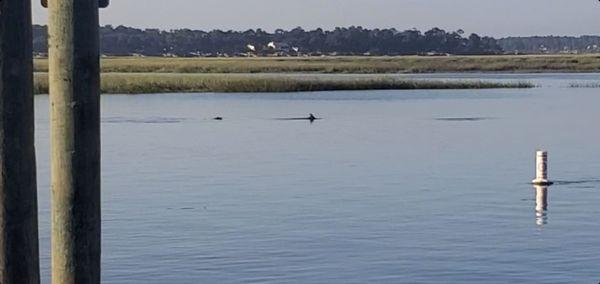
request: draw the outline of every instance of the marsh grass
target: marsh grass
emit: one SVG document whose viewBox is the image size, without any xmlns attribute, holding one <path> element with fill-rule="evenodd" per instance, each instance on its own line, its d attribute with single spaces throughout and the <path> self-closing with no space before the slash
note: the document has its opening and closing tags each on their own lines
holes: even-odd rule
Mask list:
<svg viewBox="0 0 600 284">
<path fill-rule="evenodd" d="M 505 56 L 459 56 L 437 57 L 406 56 L 386 57 L 326 57 L 234 58 L 179 58 L 145 57 L 111 57 L 102 59 L 102 71 L 106 73 L 112 72 L 149 73 L 338 73 L 361 74 L 405 73 L 465 72 L 600 72 L 600 55 L 531 55 L 523 56 L 507 55 Z M 47 72 L 48 68 L 47 59 L 35 59 L 35 72 Z"/>
<path fill-rule="evenodd" d="M 526 82 L 501 83 L 497 82 L 468 80 L 463 81 L 423 80 L 411 80 L 382 76 L 334 76 L 330 77 L 279 75 L 203 74 L 146 73 L 104 73 L 102 77 L 102 83 L 101 88 L 103 93 L 112 94 L 172 93 L 207 92 L 239 93 L 252 92 L 298 92 L 348 90 L 375 90 L 398 89 L 475 89 L 498 88 L 530 88 L 535 86 Z M 48 79 L 46 73 L 35 73 L 35 93 L 44 94 L 48 93 Z"/>
<path fill-rule="evenodd" d="M 570 89 L 571 88 L 600 88 L 600 83 L 596 82 L 573 82 L 569 84 Z"/>
</svg>

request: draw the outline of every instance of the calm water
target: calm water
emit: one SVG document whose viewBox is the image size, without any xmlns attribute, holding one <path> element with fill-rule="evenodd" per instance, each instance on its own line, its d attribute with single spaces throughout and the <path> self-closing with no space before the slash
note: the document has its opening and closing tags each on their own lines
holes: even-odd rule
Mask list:
<svg viewBox="0 0 600 284">
<path fill-rule="evenodd" d="M 600 75 L 427 75 L 436 78 L 472 78 L 532 81 L 542 87 L 524 90 L 326 92 L 291 94 L 212 94 L 103 96 L 103 283 L 598 283 L 600 279 L 600 151 L 597 124 L 600 119 L 600 89 L 568 89 L 569 82 L 600 81 Z M 49 203 L 48 100 L 44 95 L 36 98 L 43 278 L 49 284 Z M 539 146 L 550 151 L 550 176 L 561 182 L 547 190 L 548 212 L 536 212 L 536 190 L 527 183 L 534 177 L 534 152 Z M 310 111 L 324 118 L 311 124 L 307 121 L 282 121 L 274 118 L 306 116 Z M 223 116 L 225 121 L 212 121 L 213 116 Z"/>
</svg>

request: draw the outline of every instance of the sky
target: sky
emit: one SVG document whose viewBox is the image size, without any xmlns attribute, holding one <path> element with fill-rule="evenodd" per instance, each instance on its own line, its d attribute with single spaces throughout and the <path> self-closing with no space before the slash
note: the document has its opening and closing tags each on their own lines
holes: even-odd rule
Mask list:
<svg viewBox="0 0 600 284">
<path fill-rule="evenodd" d="M 280 28 L 289 29 L 300 26 L 306 29 L 320 28 L 331 29 L 340 26 L 362 26 L 366 28 L 395 28 L 401 30 L 414 28 L 425 30 L 434 27 L 450 30 L 462 29 L 467 32 L 498 37 L 511 36 L 546 35 L 600 35 L 600 2 L 596 0 L 111 0 L 111 5 L 101 11 L 101 24 L 123 25 L 141 28 L 157 28 L 165 30 L 183 28 L 207 30 L 220 29 L 244 30 L 261 28 L 270 31 Z M 41 7 L 38 0 L 34 0 L 33 23 L 42 24 L 47 23 L 47 11 Z"/>
</svg>

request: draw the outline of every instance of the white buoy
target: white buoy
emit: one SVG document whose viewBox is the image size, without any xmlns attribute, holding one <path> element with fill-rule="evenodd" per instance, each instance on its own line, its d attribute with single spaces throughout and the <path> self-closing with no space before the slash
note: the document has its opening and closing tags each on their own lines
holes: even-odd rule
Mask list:
<svg viewBox="0 0 600 284">
<path fill-rule="evenodd" d="M 548 178 L 548 165 L 547 167 L 548 159 L 548 152 L 544 151 L 537 151 L 536 154 L 536 178 L 531 182 L 535 185 L 544 185 L 548 186 L 554 184 Z"/>
</svg>

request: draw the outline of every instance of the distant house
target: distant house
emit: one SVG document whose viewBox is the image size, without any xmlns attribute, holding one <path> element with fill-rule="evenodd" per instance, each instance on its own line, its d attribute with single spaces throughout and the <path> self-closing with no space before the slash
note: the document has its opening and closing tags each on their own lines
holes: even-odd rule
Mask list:
<svg viewBox="0 0 600 284">
<path fill-rule="evenodd" d="M 428 52 L 422 55 L 429 56 L 451 56 L 451 54 L 447 53 L 443 53 L 435 51 L 432 51 Z"/>
<path fill-rule="evenodd" d="M 289 53 L 292 49 L 292 48 L 288 43 L 282 42 L 269 42 L 267 45 L 268 48 L 277 52 L 282 52 Z"/>
</svg>

